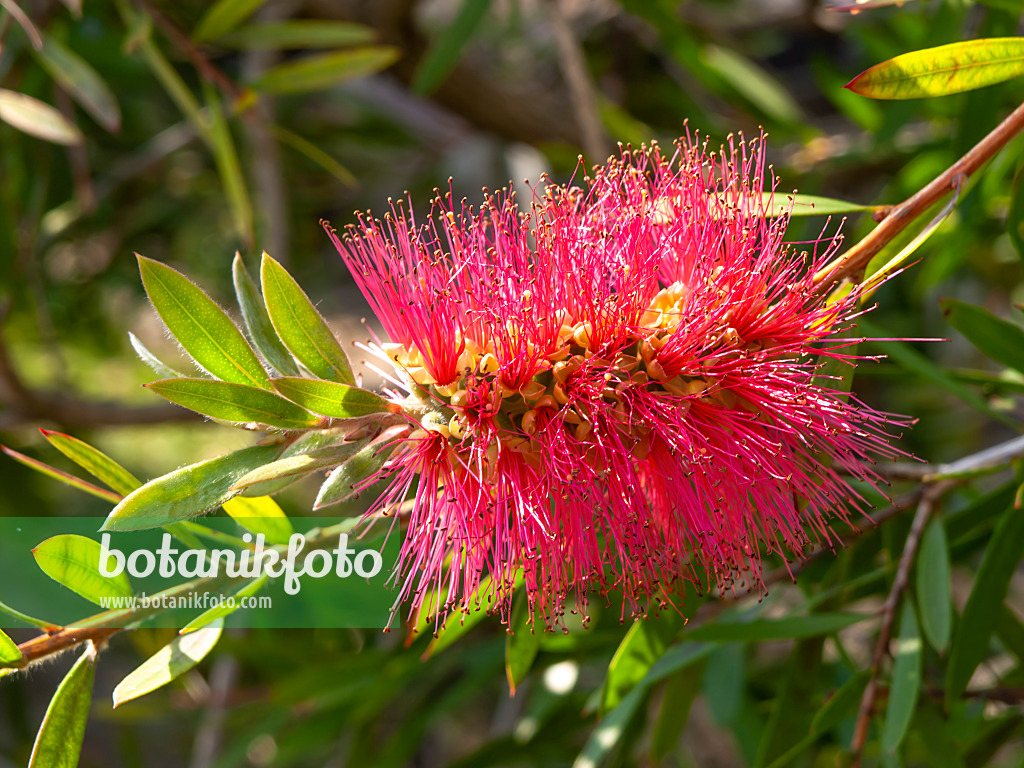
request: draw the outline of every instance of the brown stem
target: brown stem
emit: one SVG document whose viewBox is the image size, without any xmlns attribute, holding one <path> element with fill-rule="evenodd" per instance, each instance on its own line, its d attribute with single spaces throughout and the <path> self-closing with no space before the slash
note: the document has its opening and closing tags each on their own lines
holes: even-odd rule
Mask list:
<svg viewBox="0 0 1024 768">
<path fill-rule="evenodd" d="M 960 176 L 969 177 L 991 158 L 1024 128 L 1024 104 L 1018 107 L 976 145 L 939 176 L 905 201 L 893 207 L 877 227 L 863 239 L 816 274 L 815 281 L 823 291 L 847 278 L 856 276 L 864 270 L 871 258 L 922 213 L 954 189 L 956 181 Z"/>
<path fill-rule="evenodd" d="M 878 675 L 883 661 L 888 652 L 896 613 L 901 597 L 909 582 L 910 574 L 925 528 L 934 510 L 936 502 L 944 492 L 955 485 L 955 481 L 942 481 L 925 487 L 900 558 L 893 584 L 881 610 L 882 621 L 870 668 L 870 677 L 861 700 L 851 745 L 853 760 L 851 768 L 859 768 L 874 708 L 874 703 L 878 685 Z"/>
</svg>

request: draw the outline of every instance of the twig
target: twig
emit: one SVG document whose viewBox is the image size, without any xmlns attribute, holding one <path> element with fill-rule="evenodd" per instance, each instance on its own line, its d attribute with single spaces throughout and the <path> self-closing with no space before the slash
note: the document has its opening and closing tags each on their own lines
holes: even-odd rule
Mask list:
<svg viewBox="0 0 1024 768">
<path fill-rule="evenodd" d="M 928 483 L 939 480 L 972 475 L 1001 468 L 1013 460 L 1024 457 L 1024 435 L 967 456 L 951 463 L 935 464 L 917 464 L 897 462 L 877 464 L 871 467 L 872 471 L 885 478 L 897 480 L 914 480 Z"/>
<path fill-rule="evenodd" d="M 559 0 L 543 0 L 556 45 L 559 60 L 575 115 L 580 128 L 584 152 L 590 156 L 591 162 L 601 162 L 607 158 L 607 145 L 600 119 L 594 87 L 587 70 L 585 57 L 559 5 Z"/>
<path fill-rule="evenodd" d="M 922 536 L 938 500 L 944 492 L 955 485 L 954 480 L 946 480 L 925 486 L 921 499 L 899 561 L 893 584 L 881 610 L 882 621 L 870 668 L 870 677 L 861 700 L 851 745 L 853 760 L 851 768 L 858 768 L 867 739 L 869 726 L 874 710 L 874 702 L 878 684 L 878 676 L 883 660 L 888 653 L 896 612 L 903 593 L 909 582 L 910 574 Z"/>
<path fill-rule="evenodd" d="M 209 689 L 204 716 L 195 738 L 190 768 L 210 768 L 215 762 L 220 752 L 228 703 L 233 686 L 238 675 L 238 662 L 232 655 L 221 655 L 214 663 L 209 676 Z"/>
<path fill-rule="evenodd" d="M 1022 104 L 970 150 L 934 180 L 903 202 L 895 206 L 876 228 L 863 239 L 816 274 L 815 281 L 822 291 L 849 277 L 854 277 L 866 267 L 872 257 L 922 213 L 954 189 L 954 181 L 962 174 L 967 178 L 990 159 L 1024 128 L 1024 104 Z"/>
</svg>

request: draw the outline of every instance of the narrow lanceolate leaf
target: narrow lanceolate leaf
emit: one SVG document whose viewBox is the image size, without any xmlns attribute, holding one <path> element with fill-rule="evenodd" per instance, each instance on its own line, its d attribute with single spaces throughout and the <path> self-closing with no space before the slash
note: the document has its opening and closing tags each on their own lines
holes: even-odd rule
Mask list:
<svg viewBox="0 0 1024 768">
<path fill-rule="evenodd" d="M 922 632 L 932 646 L 941 653 L 948 647 L 952 624 L 951 570 L 949 551 L 944 523 L 941 518 L 935 518 L 929 524 L 923 536 L 916 569 L 916 589 Z"/>
<path fill-rule="evenodd" d="M 744 623 L 709 623 L 684 632 L 686 641 L 717 642 L 736 642 L 774 640 L 811 637 L 831 634 L 871 617 L 867 614 L 845 613 L 823 613 L 799 617 L 776 619 L 762 619 Z"/>
<path fill-rule="evenodd" d="M 257 349 L 274 369 L 285 376 L 298 374 L 298 369 L 290 354 L 281 341 L 274 329 L 257 287 L 245 267 L 240 254 L 236 254 L 232 267 L 233 280 L 235 291 L 247 330 Z"/>
<path fill-rule="evenodd" d="M 58 629 L 62 629 L 61 625 L 36 618 L 21 612 L 1 602 L 0 603 L 0 612 L 26 624 L 33 626 L 46 631 Z"/>
<path fill-rule="evenodd" d="M 399 50 L 389 46 L 368 46 L 309 56 L 272 67 L 253 85 L 256 90 L 273 94 L 287 94 L 302 93 L 326 89 L 356 78 L 368 76 L 389 66 L 399 58 Z"/>
<path fill-rule="evenodd" d="M 125 495 L 139 487 L 142 483 L 123 467 L 105 454 L 87 443 L 71 436 L 51 430 L 41 429 L 40 431 L 47 440 L 63 454 L 121 495 Z"/>
<path fill-rule="evenodd" d="M 305 429 L 316 425 L 320 419 L 292 402 L 272 392 L 254 387 L 220 381 L 201 379 L 178 378 L 153 382 L 145 386 L 161 396 L 179 405 L 220 420 L 241 423 L 254 422 L 284 429 Z"/>
<path fill-rule="evenodd" d="M 28 766 L 32 768 L 77 768 L 91 702 L 95 674 L 96 648 L 89 642 L 84 652 L 62 681 L 49 705 L 37 735 Z"/>
<path fill-rule="evenodd" d="M 1007 215 L 1006 226 L 1007 233 L 1011 242 L 1016 250 L 1019 257 L 1024 260 L 1024 185 L 1022 181 L 1024 177 L 1024 172 L 1018 174 L 1014 182 L 1013 193 Z"/>
<path fill-rule="evenodd" d="M 147 660 L 119 683 L 113 691 L 113 704 L 115 708 L 124 703 L 140 697 L 165 685 L 192 668 L 214 648 L 222 633 L 223 619 L 217 619 L 203 628 L 178 637 Z"/>
<path fill-rule="evenodd" d="M 222 186 L 234 221 L 236 233 L 248 246 L 252 244 L 254 237 L 254 216 L 246 182 L 242 172 L 237 150 L 221 105 L 219 93 L 209 83 L 205 83 L 203 88 L 209 127 L 209 144 L 221 181 Z"/>
<path fill-rule="evenodd" d="M 376 34 L 370 27 L 353 23 L 303 19 L 277 22 L 254 23 L 244 26 L 218 38 L 218 45 L 254 50 L 275 50 L 337 47 L 369 43 L 374 41 Z"/>
<path fill-rule="evenodd" d="M 5 446 L 0 446 L 0 450 L 14 460 L 60 482 L 95 496 L 109 502 L 116 503 L 122 499 L 121 495 L 107 490 L 27 456 Z"/>
<path fill-rule="evenodd" d="M 23 656 L 15 643 L 7 634 L 0 630 L 0 666 L 17 666 L 21 663 Z"/>
<path fill-rule="evenodd" d="M 136 530 L 161 526 L 198 516 L 212 510 L 239 493 L 231 488 L 237 480 L 255 469 L 274 460 L 280 451 L 280 446 L 269 445 L 251 447 L 180 469 L 151 481 L 127 496 L 112 510 L 101 530 Z"/>
<path fill-rule="evenodd" d="M 293 356 L 320 378 L 353 385 L 354 379 L 347 356 L 321 315 L 296 282 L 280 264 L 264 253 L 261 268 L 261 280 L 264 299 L 273 327 Z"/>
<path fill-rule="evenodd" d="M 5 89 L 0 89 L 0 121 L 37 138 L 61 145 L 76 145 L 84 142 L 84 137 L 76 126 L 70 122 L 57 110 L 51 106 L 24 94 Z"/>
<path fill-rule="evenodd" d="M 635 620 L 616 650 L 609 665 L 605 682 L 602 691 L 600 710 L 602 714 L 615 708 L 629 691 L 644 677 L 653 665 L 663 654 L 681 626 L 683 618 L 673 612 L 654 620 Z"/>
<path fill-rule="evenodd" d="M 514 696 L 517 687 L 523 680 L 533 665 L 540 648 L 540 637 L 533 625 L 528 607 L 528 595 L 523 591 L 515 596 L 509 632 L 506 637 L 506 674 L 509 685 L 510 695 Z"/>
<path fill-rule="evenodd" d="M 881 740 L 882 749 L 892 755 L 902 742 L 915 711 L 921 682 L 922 645 L 913 603 L 906 599 L 903 608 L 899 636 L 896 642 L 889 700 Z"/>
<path fill-rule="evenodd" d="M 773 193 L 763 193 L 764 204 L 768 205 L 770 198 L 773 205 L 771 211 L 772 215 L 780 215 L 787 212 L 793 217 L 871 211 L 875 210 L 878 206 L 865 205 L 843 200 L 818 196 L 801 194 L 791 195 L 779 192 Z"/>
<path fill-rule="evenodd" d="M 872 67 L 855 78 L 845 86 L 856 93 L 876 99 L 909 99 L 947 95 L 975 89 L 1012 79 L 1024 73 L 1024 38 L 992 38 L 955 43 L 904 54 Z"/>
<path fill-rule="evenodd" d="M 263 534 L 266 541 L 272 544 L 287 544 L 291 535 L 294 531 L 293 526 L 281 508 L 271 497 L 237 497 L 224 502 L 223 509 L 241 525 L 254 534 Z"/>
<path fill-rule="evenodd" d="M 810 729 L 811 734 L 820 734 L 835 727 L 845 718 L 855 713 L 871 674 L 868 670 L 861 670 L 854 675 L 841 686 L 823 705 L 814 716 L 811 722 Z"/>
<path fill-rule="evenodd" d="M 427 53 L 418 64 L 412 84 L 413 90 L 420 95 L 428 94 L 438 87 L 457 64 L 465 47 L 479 29 L 491 5 L 491 0 L 461 0 L 459 11 L 454 19 L 443 31 L 433 43 Z"/>
<path fill-rule="evenodd" d="M 242 607 L 242 601 L 257 594 L 266 584 L 269 580 L 269 575 L 264 575 L 252 581 L 237 591 L 231 597 L 235 599 L 233 605 L 226 601 L 215 605 L 191 621 L 179 631 L 179 635 L 184 635 L 208 626 L 216 620 L 222 620 Z"/>
<path fill-rule="evenodd" d="M 105 607 L 106 598 L 121 598 L 133 596 L 133 588 L 125 571 L 113 577 L 105 577 L 99 570 L 104 555 L 101 545 L 88 537 L 72 534 L 63 534 L 48 539 L 40 543 L 32 552 L 37 564 L 49 577 L 93 603 Z"/>
<path fill-rule="evenodd" d="M 383 466 L 391 452 L 391 447 L 382 447 L 378 444 L 372 443 L 332 471 L 321 487 L 313 508 L 316 510 L 352 499 L 358 492 L 355 487 L 378 472 Z"/>
<path fill-rule="evenodd" d="M 148 349 L 133 333 L 129 332 L 129 339 L 132 346 L 141 361 L 147 364 L 156 374 L 162 378 L 172 378 L 185 376 L 187 375 L 165 364 L 149 351 Z"/>
<path fill-rule="evenodd" d="M 384 412 L 390 410 L 388 401 L 378 395 L 367 390 L 334 382 L 302 378 L 287 377 L 272 379 L 272 384 L 279 393 L 296 403 L 313 412 L 334 418 L 351 418 Z"/>
<path fill-rule="evenodd" d="M 953 299 L 942 299 L 939 303 L 948 321 L 985 355 L 998 362 L 1017 371 L 1024 372 L 1024 329 L 1012 323 L 1000 319 L 980 307 Z"/>
<path fill-rule="evenodd" d="M 978 665 L 987 657 L 991 636 L 996 626 L 1009 584 L 1024 551 L 1024 510 L 1011 508 L 1006 511 L 994 530 L 975 578 L 971 592 L 954 636 L 946 680 L 946 700 L 950 704 L 960 698 Z"/>
<path fill-rule="evenodd" d="M 196 43 L 216 39 L 232 30 L 252 15 L 266 0 L 219 0 L 210 6 L 199 22 L 192 36 Z"/>
<path fill-rule="evenodd" d="M 354 175 L 331 155 L 324 151 L 317 145 L 292 131 L 273 123 L 268 123 L 267 127 L 278 141 L 298 152 L 330 174 L 347 186 L 355 186 L 358 182 Z"/>
<path fill-rule="evenodd" d="M 366 445 L 367 441 L 363 440 L 285 457 L 261 467 L 240 478 L 234 485 L 234 489 L 241 490 L 263 483 L 305 475 L 317 470 L 336 466 L 351 458 L 354 454 Z"/>
<path fill-rule="evenodd" d="M 50 35 L 44 39 L 43 47 L 36 54 L 42 65 L 60 86 L 66 90 L 76 102 L 109 132 L 116 133 L 121 129 L 121 114 L 115 95 L 99 74 L 83 59 L 59 43 Z"/>
<path fill-rule="evenodd" d="M 223 310 L 197 286 L 179 272 L 158 262 L 137 255 L 142 278 L 147 294 L 167 328 L 197 363 L 214 376 L 225 381 L 269 389 L 269 378 L 252 349 L 239 330 Z"/>
</svg>

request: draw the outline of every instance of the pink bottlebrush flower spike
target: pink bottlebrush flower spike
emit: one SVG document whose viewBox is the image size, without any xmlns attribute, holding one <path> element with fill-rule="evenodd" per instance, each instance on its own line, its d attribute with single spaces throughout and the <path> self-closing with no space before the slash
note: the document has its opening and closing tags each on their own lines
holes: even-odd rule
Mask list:
<svg viewBox="0 0 1024 768">
<path fill-rule="evenodd" d="M 892 419 L 813 381 L 819 356 L 853 362 L 840 335 L 857 312 L 857 291 L 830 303 L 815 289 L 813 277 L 839 245 L 835 238 L 816 243 L 813 254 L 799 253 L 782 242 L 789 216 L 770 214 L 772 202 L 762 199 L 766 174 L 763 141 L 735 144 L 714 154 L 684 138 L 670 160 L 656 147 L 611 160 L 581 187 L 548 186 L 523 214 L 511 193 L 489 195 L 478 210 L 439 195 L 431 217 L 422 225 L 401 201 L 382 222 L 363 217 L 341 238 L 328 232 L 392 341 L 380 345 L 406 391 L 394 394 L 412 423 L 377 476 L 391 481 L 372 511 L 388 511 L 413 496 L 396 572 L 401 600 L 440 616 L 463 609 L 482 582 L 505 617 L 517 578 L 523 578 L 532 609 L 554 622 L 570 596 L 585 605 L 589 590 L 620 589 L 634 610 L 668 602 L 684 581 L 727 588 L 740 573 L 756 585 L 764 554 L 798 552 L 811 542 L 833 543 L 829 515 L 846 521 L 857 496 L 840 474 L 872 481 L 864 463 L 899 453 L 888 446 L 884 426 Z"/>
</svg>

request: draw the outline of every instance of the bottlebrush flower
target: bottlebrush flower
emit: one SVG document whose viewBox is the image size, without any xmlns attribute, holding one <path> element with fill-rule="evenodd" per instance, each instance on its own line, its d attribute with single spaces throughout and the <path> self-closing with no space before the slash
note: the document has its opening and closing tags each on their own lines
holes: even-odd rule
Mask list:
<svg viewBox="0 0 1024 768">
<path fill-rule="evenodd" d="M 871 480 L 863 465 L 877 455 L 892 457 L 884 426 L 891 420 L 813 379 L 822 358 L 854 362 L 841 335 L 856 312 L 857 291 L 830 303 L 816 290 L 812 277 L 839 245 L 834 238 L 815 243 L 809 255 L 782 242 L 789 216 L 770 214 L 773 202 L 762 197 L 766 176 L 763 142 L 738 143 L 713 153 L 685 138 L 670 159 L 656 147 L 611 160 L 581 186 L 547 186 L 523 212 L 512 193 L 489 194 L 478 210 L 439 194 L 429 218 L 421 223 L 401 200 L 382 221 L 363 216 L 341 236 L 327 229 L 391 341 L 373 347 L 393 363 L 402 392 L 392 392 L 412 423 L 377 476 L 391 481 L 373 509 L 386 512 L 413 498 L 396 573 L 403 599 L 434 614 L 470 609 L 469 598 L 483 585 L 505 616 L 517 576 L 524 580 L 531 607 L 555 622 L 568 598 L 585 604 L 589 590 L 620 589 L 635 611 L 670 601 L 684 582 L 727 588 L 740 574 L 756 585 L 766 553 L 798 553 L 810 542 L 833 543 L 829 518 L 846 520 L 859 501 L 843 475 Z"/>
</svg>

